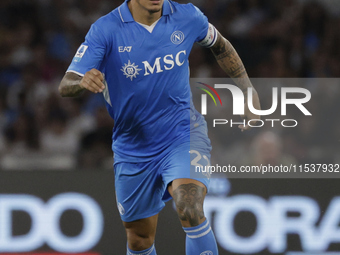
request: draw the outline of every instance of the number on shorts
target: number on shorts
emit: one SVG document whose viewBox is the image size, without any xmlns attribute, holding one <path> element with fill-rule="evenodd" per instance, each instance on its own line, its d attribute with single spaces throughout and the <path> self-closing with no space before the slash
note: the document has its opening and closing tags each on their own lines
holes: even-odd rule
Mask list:
<svg viewBox="0 0 340 255">
<path fill-rule="evenodd" d="M 202 174 L 208 178 L 209 179 L 211 175 L 210 170 L 210 163 L 209 158 L 205 155 L 202 156 L 198 151 L 194 150 L 190 150 L 189 152 L 190 154 L 194 154 L 197 156 L 191 161 L 191 165 L 196 167 L 197 166 L 201 169 L 206 171 L 202 171 Z M 207 161 L 206 168 L 204 168 L 204 166 L 202 164 L 198 163 L 202 158 Z"/>
</svg>

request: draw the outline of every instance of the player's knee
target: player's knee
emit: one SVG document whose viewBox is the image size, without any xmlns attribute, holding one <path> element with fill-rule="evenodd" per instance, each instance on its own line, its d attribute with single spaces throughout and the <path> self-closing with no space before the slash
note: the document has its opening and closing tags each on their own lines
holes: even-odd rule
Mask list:
<svg viewBox="0 0 340 255">
<path fill-rule="evenodd" d="M 204 220 L 203 204 L 205 193 L 204 188 L 194 184 L 190 183 L 181 185 L 173 191 L 173 197 L 175 202 L 177 213 L 183 225 L 184 221 L 186 228 L 187 226 L 192 227 L 197 226 L 203 222 Z"/>
<path fill-rule="evenodd" d="M 198 226 L 204 219 L 203 205 L 201 202 L 197 201 L 188 201 L 181 199 L 179 200 L 175 200 L 176 207 L 177 213 L 179 217 L 182 222 L 186 222 L 189 223 L 184 226 L 186 227 L 191 227 Z"/>
<path fill-rule="evenodd" d="M 127 230 L 127 238 L 129 246 L 129 248 L 135 251 L 140 251 L 145 250 L 149 248 L 153 245 L 154 241 L 154 236 L 148 234 L 136 233 L 133 231 L 131 231 Z"/>
</svg>

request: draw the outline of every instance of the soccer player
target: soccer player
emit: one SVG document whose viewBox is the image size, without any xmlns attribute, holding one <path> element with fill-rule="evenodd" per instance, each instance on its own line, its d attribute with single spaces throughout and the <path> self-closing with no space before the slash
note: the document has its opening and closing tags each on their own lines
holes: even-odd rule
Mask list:
<svg viewBox="0 0 340 255">
<path fill-rule="evenodd" d="M 180 221 L 186 234 L 186 255 L 218 255 L 217 245 L 209 223 L 203 213 L 203 202 L 209 186 L 209 176 L 194 176 L 190 174 L 196 165 L 205 166 L 209 165 L 211 148 L 205 120 L 193 107 L 189 82 L 189 67 L 188 58 L 194 42 L 211 49 L 221 67 L 237 84 L 245 93 L 248 87 L 253 88 L 254 107 L 260 109 L 258 96 L 251 84 L 241 60 L 232 46 L 208 21 L 201 11 L 191 4 L 182 5 L 168 0 L 126 0 L 123 4 L 94 23 L 86 36 L 85 41 L 78 50 L 59 87 L 60 95 L 67 97 L 79 96 L 85 89 L 95 93 L 103 93 L 109 114 L 115 121 L 112 147 L 114 154 L 115 188 L 118 208 L 126 230 L 128 245 L 126 254 L 156 254 L 154 243 L 158 214 L 164 206 L 164 202 L 173 198 Z M 245 118 L 258 120 L 258 116 L 246 111 Z M 249 126 L 242 127 L 242 131 L 249 129 Z"/>
</svg>

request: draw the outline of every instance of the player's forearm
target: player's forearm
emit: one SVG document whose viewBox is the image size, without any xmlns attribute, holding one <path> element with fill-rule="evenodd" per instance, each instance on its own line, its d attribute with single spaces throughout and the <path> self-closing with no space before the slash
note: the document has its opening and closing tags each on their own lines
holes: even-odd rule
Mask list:
<svg viewBox="0 0 340 255">
<path fill-rule="evenodd" d="M 247 90 L 247 88 L 252 86 L 250 82 L 245 68 L 238 54 L 234 48 L 229 41 L 219 34 L 218 39 L 215 45 L 211 49 L 217 61 L 220 66 L 237 84 L 242 90 Z"/>
<path fill-rule="evenodd" d="M 77 75 L 78 74 L 70 73 L 66 73 L 59 86 L 59 92 L 62 97 L 76 97 L 81 95 L 85 89 L 80 86 L 80 84 L 82 77 Z"/>
<path fill-rule="evenodd" d="M 251 83 L 243 63 L 238 54 L 230 42 L 223 37 L 220 34 L 216 43 L 211 49 L 216 58 L 217 61 L 221 68 L 233 79 L 236 84 L 243 92 L 247 97 L 248 93 L 248 88 L 251 88 L 253 93 L 253 104 L 256 109 L 260 109 L 260 104 L 257 92 Z"/>
</svg>

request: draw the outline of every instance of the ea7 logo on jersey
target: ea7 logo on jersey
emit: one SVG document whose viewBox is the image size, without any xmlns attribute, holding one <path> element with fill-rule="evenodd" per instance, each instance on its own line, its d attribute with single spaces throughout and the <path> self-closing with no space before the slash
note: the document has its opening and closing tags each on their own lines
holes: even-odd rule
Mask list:
<svg viewBox="0 0 340 255">
<path fill-rule="evenodd" d="M 132 46 L 127 46 L 123 47 L 125 46 L 120 46 L 118 49 L 118 50 L 120 53 L 127 52 L 131 52 L 132 48 Z"/>
</svg>

